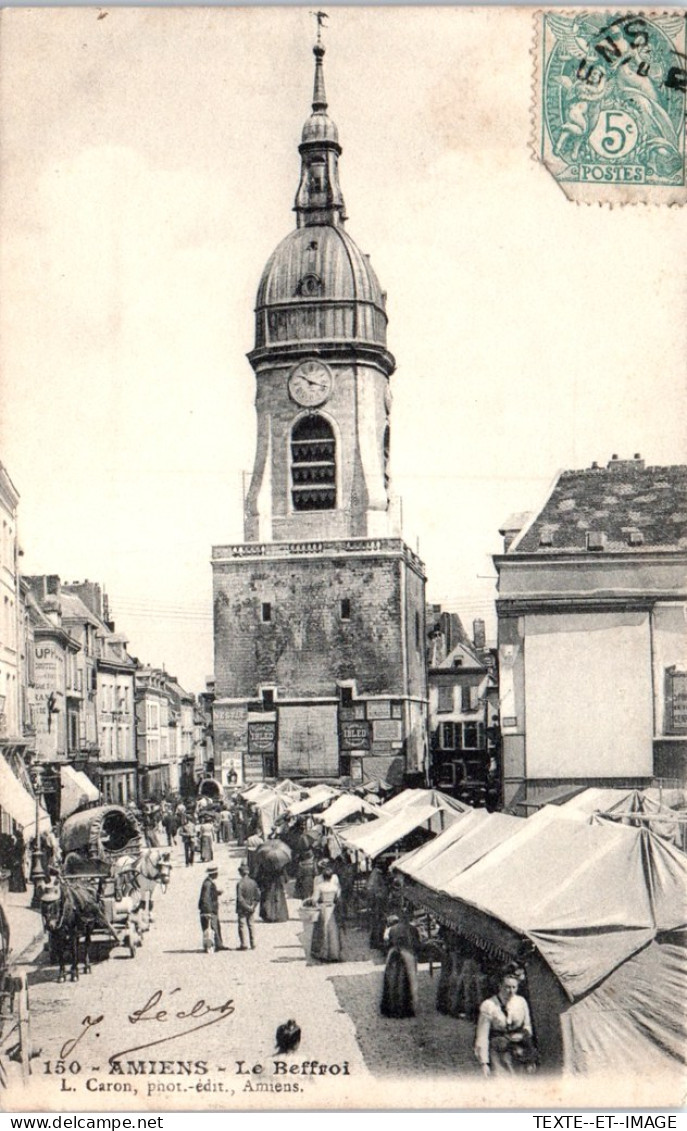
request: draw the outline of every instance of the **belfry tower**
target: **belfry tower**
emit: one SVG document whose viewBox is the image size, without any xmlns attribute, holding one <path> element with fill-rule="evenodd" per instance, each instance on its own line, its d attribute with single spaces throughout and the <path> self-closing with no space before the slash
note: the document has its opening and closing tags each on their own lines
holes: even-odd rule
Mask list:
<svg viewBox="0 0 687 1131">
<path fill-rule="evenodd" d="M 414 775 L 424 770 L 426 695 L 424 652 L 424 567 L 403 542 L 389 487 L 390 379 L 396 364 L 386 345 L 386 299 L 371 265 L 345 229 L 346 211 L 339 180 L 340 147 L 337 129 L 327 112 L 323 62 L 325 52 L 318 27 L 312 112 L 304 124 L 300 145 L 301 175 L 295 201 L 296 227 L 276 248 L 262 274 L 256 298 L 255 347 L 248 356 L 256 377 L 257 444 L 253 473 L 246 501 L 242 545 L 213 547 L 215 662 L 215 766 L 242 767 L 245 781 L 281 776 L 308 778 L 350 776 L 357 780 Z"/>
</svg>

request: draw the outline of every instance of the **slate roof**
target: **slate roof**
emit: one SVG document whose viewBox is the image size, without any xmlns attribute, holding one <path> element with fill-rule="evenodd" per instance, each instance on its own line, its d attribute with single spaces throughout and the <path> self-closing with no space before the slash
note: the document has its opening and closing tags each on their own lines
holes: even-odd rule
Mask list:
<svg viewBox="0 0 687 1131">
<path fill-rule="evenodd" d="M 88 623 L 97 628 L 101 629 L 104 627 L 102 622 L 95 616 L 81 598 L 74 594 L 68 593 L 62 590 L 59 595 L 59 600 L 62 610 L 62 614 L 63 620 L 74 620 L 84 623 Z"/>
<path fill-rule="evenodd" d="M 561 471 L 542 510 L 514 541 L 508 550 L 508 554 L 529 553 L 553 554 L 557 552 L 588 551 L 587 533 L 605 535 L 603 551 L 649 552 L 656 549 L 669 550 L 687 549 L 687 465 L 645 467 L 643 461 L 637 458 L 633 460 L 613 460 L 604 468 Z"/>
</svg>

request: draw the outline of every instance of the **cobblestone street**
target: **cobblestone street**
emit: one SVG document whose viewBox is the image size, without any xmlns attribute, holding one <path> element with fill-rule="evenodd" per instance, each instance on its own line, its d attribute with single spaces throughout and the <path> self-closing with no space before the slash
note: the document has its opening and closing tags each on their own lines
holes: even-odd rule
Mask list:
<svg viewBox="0 0 687 1131">
<path fill-rule="evenodd" d="M 57 984 L 57 971 L 40 953 L 29 975 L 34 1058 L 32 1086 L 35 1096 L 44 1088 L 48 1104 L 69 1107 L 134 1107 L 142 1102 L 162 1106 L 249 1106 L 254 1089 L 292 1093 L 299 1105 L 317 1106 L 317 1089 L 322 1081 L 349 1101 L 375 1078 L 417 1076 L 475 1078 L 476 1072 L 471 1052 L 472 1025 L 439 1015 L 434 1008 L 437 970 L 431 978 L 427 966 L 420 968 L 420 1010 L 416 1019 L 385 1019 L 378 1014 L 384 963 L 368 949 L 366 933 L 356 926 L 344 932 L 344 962 L 320 965 L 306 954 L 311 929 L 299 916 L 299 901 L 289 898 L 289 922 L 256 925 L 256 950 L 239 952 L 234 905 L 236 877 L 242 853 L 232 845 L 216 845 L 214 858 L 219 867 L 221 924 L 227 951 L 209 955 L 202 952 L 197 900 L 206 865 L 184 866 L 181 848 L 173 849 L 174 867 L 168 892 L 155 898 L 154 921 L 134 959 L 117 949 L 76 983 Z M 299 1050 L 286 1059 L 275 1053 L 274 1035 L 278 1024 L 294 1017 L 303 1031 Z M 274 1060 L 296 1066 L 315 1061 L 327 1068 L 286 1073 Z M 211 1008 L 234 1002 L 223 1018 L 194 1007 L 201 998 Z M 125 1065 L 124 1075 L 110 1069 L 110 1057 Z M 125 1067 L 131 1062 L 145 1062 L 143 1071 Z M 135 1010 L 144 1011 L 144 1019 L 131 1021 Z M 72 1066 L 62 1077 L 60 1061 Z M 178 1062 L 191 1062 L 191 1069 L 178 1067 Z M 247 1073 L 256 1064 L 262 1071 Z"/>
</svg>

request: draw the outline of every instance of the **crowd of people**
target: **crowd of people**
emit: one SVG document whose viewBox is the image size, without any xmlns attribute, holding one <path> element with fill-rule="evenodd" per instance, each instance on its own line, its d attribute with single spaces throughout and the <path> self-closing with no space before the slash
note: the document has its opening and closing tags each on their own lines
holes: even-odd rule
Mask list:
<svg viewBox="0 0 687 1131">
<path fill-rule="evenodd" d="M 255 916 L 265 923 L 285 922 L 289 917 L 286 888 L 301 904 L 300 916 L 312 923 L 308 953 L 315 962 L 337 963 L 346 959 L 346 927 L 352 919 L 366 929 L 370 949 L 386 956 L 379 1011 L 384 1018 L 414 1018 L 418 1009 L 418 963 L 427 945 L 427 931 L 404 898 L 402 877 L 390 867 L 393 857 L 379 858 L 363 873 L 322 823 L 306 817 L 283 816 L 266 833 L 260 809 L 237 793 L 214 803 L 202 798 L 186 804 L 164 800 L 143 824 L 148 838 L 166 837 L 168 846 L 182 841 L 186 867 L 199 861 L 207 865 L 198 902 L 203 949 L 208 953 L 229 949 L 223 940 L 219 912 L 219 868 L 215 861 L 215 845 L 229 843 L 245 851 L 245 858 L 239 866 L 235 893 L 238 951 L 256 948 Z M 522 967 L 491 968 L 488 978 L 473 957 L 456 951 L 441 929 L 434 935 L 442 963 L 436 1003 L 440 1011 L 476 1020 L 474 1053 L 484 1075 L 535 1070 L 537 1059 Z M 489 983 L 496 992 L 487 994 Z"/>
</svg>

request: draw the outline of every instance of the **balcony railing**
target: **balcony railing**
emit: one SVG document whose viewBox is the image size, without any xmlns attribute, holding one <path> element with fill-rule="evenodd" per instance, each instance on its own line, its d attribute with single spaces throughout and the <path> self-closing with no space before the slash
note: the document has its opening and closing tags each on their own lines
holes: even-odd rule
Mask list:
<svg viewBox="0 0 687 1131">
<path fill-rule="evenodd" d="M 338 539 L 261 543 L 244 543 L 212 547 L 212 560 L 218 562 L 232 559 L 255 558 L 283 558 L 309 556 L 356 555 L 366 555 L 385 554 L 402 557 L 416 568 L 424 572 L 424 566 L 420 558 L 399 538 L 353 538 L 349 539 Z"/>
</svg>

